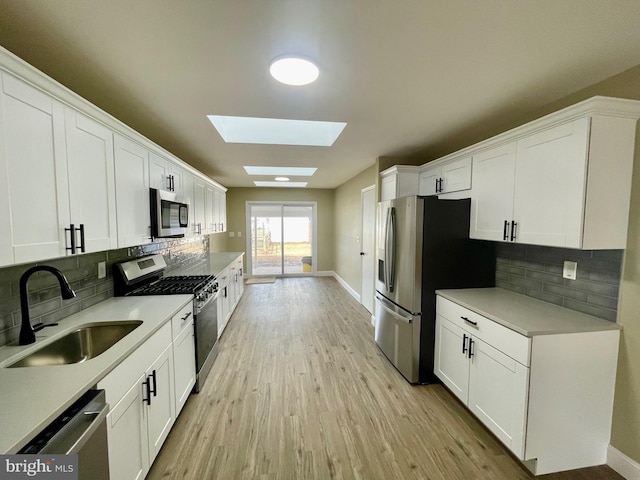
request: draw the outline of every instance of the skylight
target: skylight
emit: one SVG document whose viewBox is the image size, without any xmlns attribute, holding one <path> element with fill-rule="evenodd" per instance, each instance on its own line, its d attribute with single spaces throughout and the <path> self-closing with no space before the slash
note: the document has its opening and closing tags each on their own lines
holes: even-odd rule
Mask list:
<svg viewBox="0 0 640 480">
<path fill-rule="evenodd" d="M 342 132 L 347 123 L 335 122 L 245 117 L 206 115 L 226 143 L 270 144 L 279 145 L 322 146 L 331 146 Z"/>
<path fill-rule="evenodd" d="M 244 166 L 245 171 L 250 175 L 286 176 L 290 177 L 301 176 L 311 176 L 316 172 L 317 168 L 313 167 L 283 167 L 261 166 Z"/>
<path fill-rule="evenodd" d="M 255 186 L 260 187 L 293 187 L 302 188 L 306 187 L 308 182 L 290 182 L 268 181 L 254 181 Z"/>
</svg>

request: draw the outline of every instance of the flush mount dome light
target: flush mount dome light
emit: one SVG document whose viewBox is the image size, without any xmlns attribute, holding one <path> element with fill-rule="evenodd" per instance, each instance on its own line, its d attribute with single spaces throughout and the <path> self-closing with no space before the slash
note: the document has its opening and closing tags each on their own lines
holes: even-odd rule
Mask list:
<svg viewBox="0 0 640 480">
<path fill-rule="evenodd" d="M 280 82 L 289 85 L 297 86 L 306 85 L 315 81 L 319 75 L 319 70 L 317 66 L 309 60 L 299 57 L 288 56 L 276 58 L 270 65 L 270 72 L 273 77 Z"/>
</svg>

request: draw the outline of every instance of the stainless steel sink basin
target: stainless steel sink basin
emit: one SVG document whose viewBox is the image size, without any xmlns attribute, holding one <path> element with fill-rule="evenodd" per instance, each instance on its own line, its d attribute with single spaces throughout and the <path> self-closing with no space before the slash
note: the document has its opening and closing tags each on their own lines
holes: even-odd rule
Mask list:
<svg viewBox="0 0 640 480">
<path fill-rule="evenodd" d="M 86 324 L 32 353 L 14 363 L 7 366 L 8 368 L 62 365 L 79 363 L 97 357 L 142 324 L 139 320 L 126 321 L 105 322 Z"/>
</svg>

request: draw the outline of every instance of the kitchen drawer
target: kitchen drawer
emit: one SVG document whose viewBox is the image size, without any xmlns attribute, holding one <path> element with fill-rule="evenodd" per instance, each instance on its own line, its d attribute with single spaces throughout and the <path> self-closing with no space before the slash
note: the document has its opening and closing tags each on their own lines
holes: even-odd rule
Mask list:
<svg viewBox="0 0 640 480">
<path fill-rule="evenodd" d="M 114 405 L 119 402 L 148 366 L 150 360 L 158 357 L 172 342 L 171 333 L 171 326 L 168 321 L 161 328 L 125 359 L 105 377 L 98 384 L 98 388 L 104 389 L 106 393 L 106 400 L 110 405 Z"/>
<path fill-rule="evenodd" d="M 193 317 L 193 307 L 192 303 L 190 303 L 184 307 L 177 313 L 172 317 L 172 336 L 174 340 L 180 335 L 183 329 L 187 327 L 192 323 Z"/>
<path fill-rule="evenodd" d="M 530 366 L 530 357 L 531 339 L 516 332 L 498 323 L 438 295 L 437 300 L 437 313 L 461 328 L 507 355 L 525 366 Z"/>
</svg>

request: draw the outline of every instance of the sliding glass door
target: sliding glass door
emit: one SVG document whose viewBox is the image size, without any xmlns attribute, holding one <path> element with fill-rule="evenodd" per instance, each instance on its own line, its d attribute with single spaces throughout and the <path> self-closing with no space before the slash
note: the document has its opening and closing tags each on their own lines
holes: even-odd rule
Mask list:
<svg viewBox="0 0 640 480">
<path fill-rule="evenodd" d="M 247 219 L 248 225 L 247 232 L 251 232 L 248 241 L 250 274 L 254 276 L 270 275 L 308 274 L 314 272 L 315 242 L 315 203 L 277 203 L 247 202 Z"/>
</svg>

